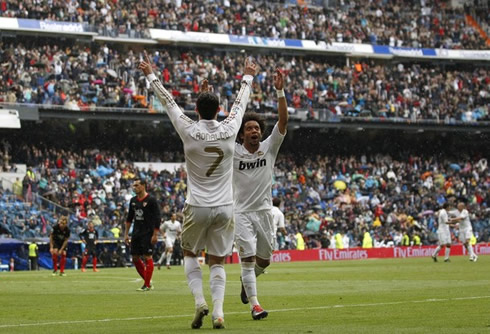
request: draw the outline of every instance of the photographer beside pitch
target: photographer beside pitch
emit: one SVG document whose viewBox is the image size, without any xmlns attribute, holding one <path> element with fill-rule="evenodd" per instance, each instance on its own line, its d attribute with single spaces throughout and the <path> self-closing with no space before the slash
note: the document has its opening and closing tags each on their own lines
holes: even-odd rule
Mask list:
<svg viewBox="0 0 490 334">
<path fill-rule="evenodd" d="M 216 121 L 219 108 L 219 99 L 215 94 L 207 90 L 201 91 L 197 99 L 196 108 L 199 118 L 197 122 L 186 116 L 153 72 L 150 61 L 145 51 L 145 56 L 139 67 L 145 75 L 158 99 L 166 108 L 167 114 L 180 137 L 184 146 L 186 168 L 188 175 L 188 184 L 182 232 L 182 246 L 184 253 L 184 268 L 188 284 L 195 300 L 195 316 L 190 327 L 196 329 L 202 327 L 202 319 L 210 312 L 203 293 L 202 271 L 197 259 L 198 252 L 206 248 L 209 256 L 210 284 L 213 306 L 212 319 L 214 329 L 225 328 L 223 306 L 226 281 L 226 274 L 224 268 L 225 257 L 232 252 L 234 232 L 232 179 L 234 145 L 250 95 L 253 78 L 257 71 L 257 65 L 246 59 L 239 93 L 227 118 L 221 122 Z"/>
</svg>

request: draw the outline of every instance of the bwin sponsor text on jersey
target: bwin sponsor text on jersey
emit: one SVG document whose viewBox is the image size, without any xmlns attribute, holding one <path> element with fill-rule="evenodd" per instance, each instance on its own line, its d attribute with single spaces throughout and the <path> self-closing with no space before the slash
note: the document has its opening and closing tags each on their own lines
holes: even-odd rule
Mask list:
<svg viewBox="0 0 490 334">
<path fill-rule="evenodd" d="M 239 161 L 239 170 L 252 169 L 259 168 L 257 167 L 262 167 L 266 166 L 266 159 L 257 159 L 256 161 L 250 162 Z"/>
</svg>

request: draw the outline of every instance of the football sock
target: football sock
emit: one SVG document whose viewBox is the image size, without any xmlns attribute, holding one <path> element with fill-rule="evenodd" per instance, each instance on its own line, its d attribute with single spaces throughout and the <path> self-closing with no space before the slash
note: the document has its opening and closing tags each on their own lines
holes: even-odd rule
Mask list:
<svg viewBox="0 0 490 334">
<path fill-rule="evenodd" d="M 440 244 L 435 250 L 432 255 L 432 257 L 437 257 L 438 254 L 441 248 Z"/>
<path fill-rule="evenodd" d="M 450 255 L 451 248 L 446 246 L 445 249 L 445 259 L 448 259 Z"/>
<path fill-rule="evenodd" d="M 61 257 L 60 264 L 60 272 L 63 273 L 65 268 L 66 260 L 66 255 L 62 255 Z"/>
<path fill-rule="evenodd" d="M 197 257 L 184 256 L 184 269 L 189 287 L 193 296 L 195 300 L 195 304 L 197 307 L 205 303 L 206 303 L 203 294 L 203 290 L 202 271 L 199 264 Z"/>
<path fill-rule="evenodd" d="M 468 244 L 468 248 L 467 246 L 469 253 L 470 257 L 473 258 L 475 254 L 473 248 L 474 247 L 470 244 Z"/>
<path fill-rule="evenodd" d="M 256 265 L 255 261 L 253 262 L 241 262 L 241 269 L 242 283 L 246 292 L 246 293 L 251 305 L 251 307 L 258 304 L 257 296 L 255 271 L 254 269 Z"/>
<path fill-rule="evenodd" d="M 170 265 L 171 257 L 172 257 L 172 253 L 170 252 L 168 252 L 166 256 L 166 264 L 167 266 Z"/>
<path fill-rule="evenodd" d="M 162 253 L 158 261 L 156 262 L 160 265 L 161 265 L 166 255 L 165 251 L 164 253 Z"/>
<path fill-rule="evenodd" d="M 154 263 L 152 258 L 148 258 L 147 260 L 146 258 L 146 262 L 145 281 L 145 285 L 148 287 L 152 286 L 151 285 L 152 274 L 154 269 Z"/>
<path fill-rule="evenodd" d="M 88 261 L 88 257 L 86 254 L 84 257 L 83 255 L 81 268 L 84 269 L 85 269 L 87 261 Z"/>
<path fill-rule="evenodd" d="M 92 262 L 93 266 L 93 270 L 96 270 L 97 262 L 97 257 L 93 256 Z"/>
<path fill-rule="evenodd" d="M 58 261 L 58 255 L 53 254 L 52 256 L 53 266 L 53 270 L 56 271 L 58 270 L 57 259 Z"/>
<path fill-rule="evenodd" d="M 213 304 L 213 318 L 224 317 L 223 306 L 225 292 L 226 276 L 224 266 L 220 264 L 217 264 L 210 267 L 210 283 L 211 293 Z"/>
<path fill-rule="evenodd" d="M 145 279 L 145 266 L 142 260 L 140 258 L 138 259 L 133 259 L 133 262 L 138 273 L 144 281 Z"/>
</svg>

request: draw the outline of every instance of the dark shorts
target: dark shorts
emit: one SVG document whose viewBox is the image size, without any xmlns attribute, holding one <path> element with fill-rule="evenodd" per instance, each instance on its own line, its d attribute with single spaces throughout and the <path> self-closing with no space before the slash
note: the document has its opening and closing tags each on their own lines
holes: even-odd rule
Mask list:
<svg viewBox="0 0 490 334">
<path fill-rule="evenodd" d="M 86 247 L 84 251 L 84 255 L 87 255 L 95 257 L 97 256 L 96 251 L 96 247 Z"/>
<path fill-rule="evenodd" d="M 147 235 L 132 237 L 131 242 L 131 255 L 152 255 L 153 253 L 153 245 L 151 244 L 151 240 L 152 234 L 148 234 L 150 235 Z"/>
<path fill-rule="evenodd" d="M 54 241 L 53 244 L 53 248 L 56 249 L 60 250 L 63 245 L 64 241 Z M 67 251 L 68 244 L 67 247 L 63 250 L 66 251 Z"/>
</svg>

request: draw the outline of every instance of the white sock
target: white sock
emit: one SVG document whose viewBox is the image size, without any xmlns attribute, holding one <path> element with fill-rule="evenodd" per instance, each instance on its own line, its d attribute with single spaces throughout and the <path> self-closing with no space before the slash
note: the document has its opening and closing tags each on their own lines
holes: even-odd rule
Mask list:
<svg viewBox="0 0 490 334">
<path fill-rule="evenodd" d="M 241 262 L 241 270 L 242 282 L 251 306 L 252 307 L 259 304 L 257 297 L 256 281 L 255 270 L 256 265 L 255 261 L 253 262 Z"/>
<path fill-rule="evenodd" d="M 473 248 L 473 246 L 472 245 L 468 243 L 468 249 L 470 257 L 471 258 L 473 258 L 475 255 Z"/>
<path fill-rule="evenodd" d="M 170 264 L 171 259 L 172 255 L 172 253 L 168 252 L 166 258 L 166 265 L 169 266 Z"/>
<path fill-rule="evenodd" d="M 260 267 L 259 265 L 255 263 L 255 276 L 257 277 L 264 273 L 265 268 Z"/>
<path fill-rule="evenodd" d="M 162 263 L 165 256 L 165 252 L 163 253 L 162 254 L 157 262 L 160 266 L 161 264 Z"/>
<path fill-rule="evenodd" d="M 217 264 L 210 267 L 210 285 L 213 304 L 213 312 L 212 314 L 213 318 L 224 317 L 223 306 L 225 292 L 226 278 L 226 274 L 223 265 Z"/>
<path fill-rule="evenodd" d="M 446 246 L 445 249 L 445 259 L 449 259 L 450 253 L 451 248 Z"/>
<path fill-rule="evenodd" d="M 441 245 L 438 245 L 434 252 L 433 251 L 432 257 L 437 257 L 438 254 L 441 248 Z"/>
<path fill-rule="evenodd" d="M 184 268 L 189 288 L 194 297 L 196 307 L 200 306 L 206 302 L 203 295 L 203 288 L 202 271 L 196 257 L 184 256 Z"/>
</svg>

